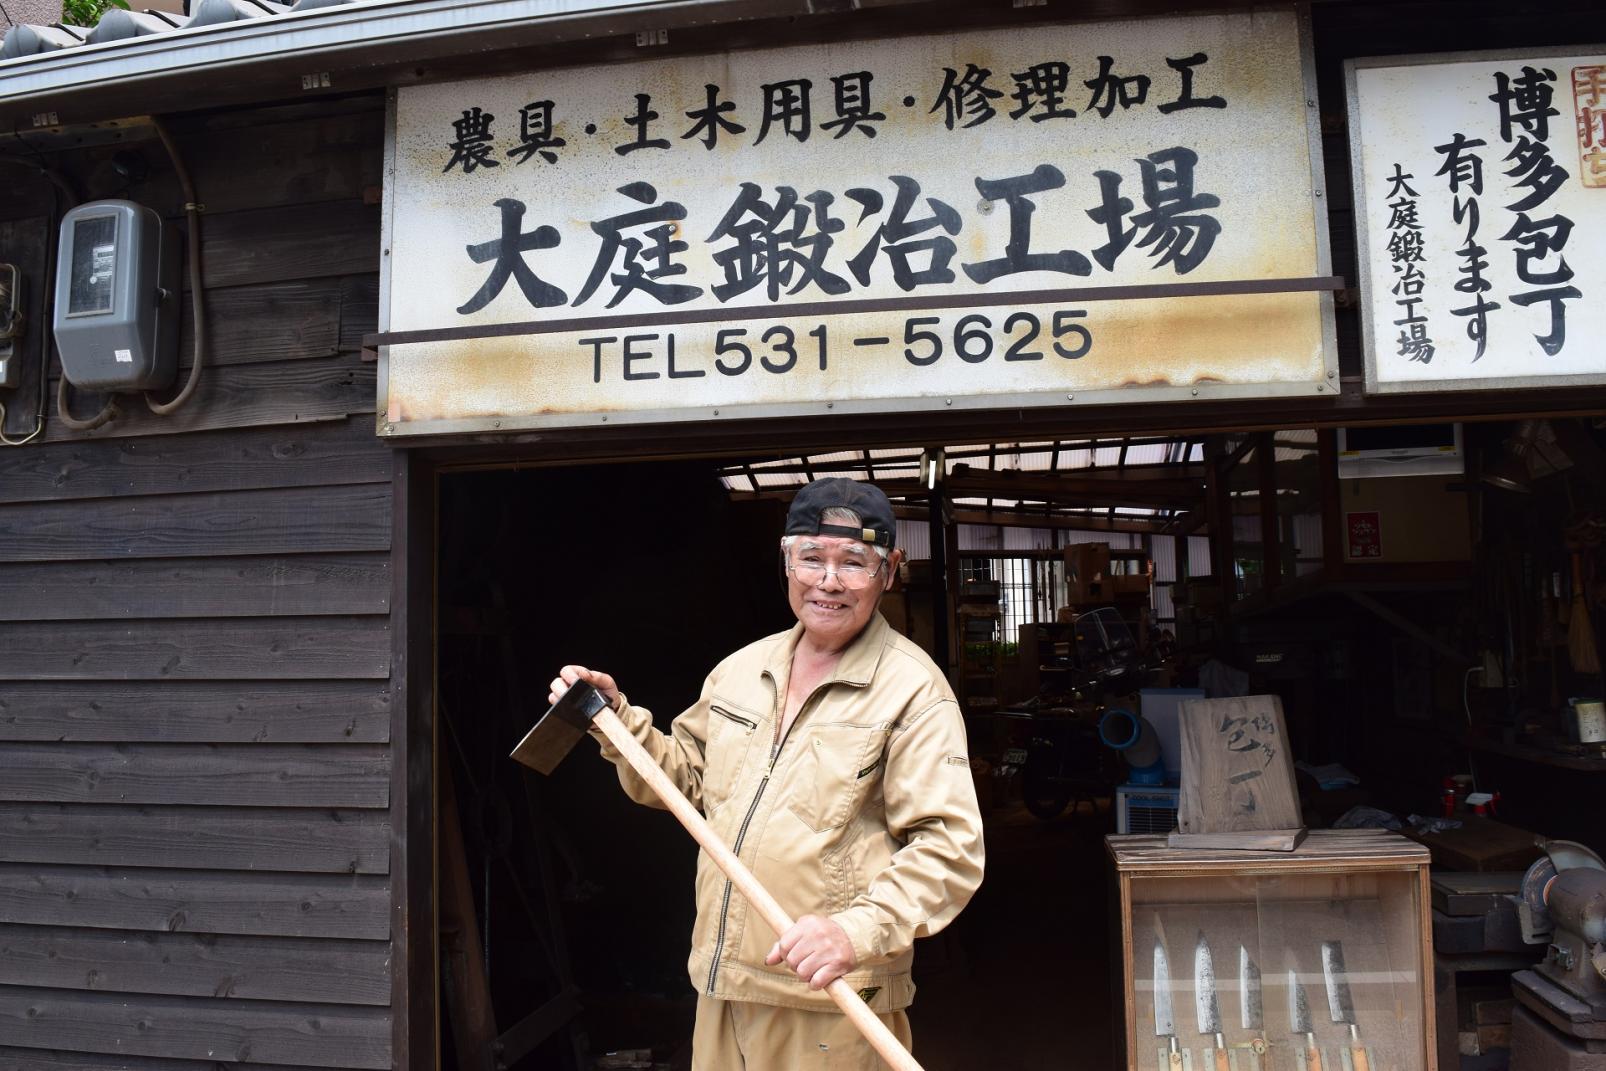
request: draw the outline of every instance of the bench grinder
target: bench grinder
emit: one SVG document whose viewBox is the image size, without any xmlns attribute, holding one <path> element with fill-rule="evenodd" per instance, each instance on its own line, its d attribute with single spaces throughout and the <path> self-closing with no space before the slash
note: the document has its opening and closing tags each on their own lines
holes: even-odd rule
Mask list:
<svg viewBox="0 0 1606 1071">
<path fill-rule="evenodd" d="M 1546 853 L 1529 868 L 1522 881 L 1518 908 L 1527 942 L 1548 944 L 1544 960 L 1530 970 L 1519 971 L 1511 977 L 1518 1006 L 1513 1013 L 1511 1071 L 1606 1071 L 1606 865 L 1598 855 L 1576 842 L 1552 840 L 1540 844 Z"/>
</svg>

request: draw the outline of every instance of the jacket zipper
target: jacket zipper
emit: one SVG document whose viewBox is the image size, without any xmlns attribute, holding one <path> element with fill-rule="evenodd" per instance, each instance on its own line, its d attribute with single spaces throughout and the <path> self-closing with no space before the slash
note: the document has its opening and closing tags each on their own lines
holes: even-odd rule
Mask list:
<svg viewBox="0 0 1606 1071">
<path fill-rule="evenodd" d="M 782 746 L 780 716 L 780 697 L 777 693 L 776 708 L 773 713 L 774 733 L 769 763 L 740 826 L 732 847 L 733 853 L 739 856 L 747 831 L 772 774 Z M 721 957 L 727 929 L 728 913 L 733 884 L 727 877 L 724 888 L 715 948 L 711 961 L 706 990 L 710 996 L 715 992 L 718 964 Z M 721 709 L 720 714 L 729 715 Z"/>
<path fill-rule="evenodd" d="M 711 705 L 711 709 L 716 713 L 732 721 L 745 727 L 749 730 L 755 730 L 757 727 L 757 723 L 749 719 L 738 715 L 721 707 Z"/>
</svg>

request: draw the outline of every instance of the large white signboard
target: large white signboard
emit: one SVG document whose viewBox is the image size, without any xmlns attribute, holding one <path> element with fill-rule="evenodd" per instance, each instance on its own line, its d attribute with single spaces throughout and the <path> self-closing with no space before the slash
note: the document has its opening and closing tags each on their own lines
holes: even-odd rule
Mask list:
<svg viewBox="0 0 1606 1071">
<path fill-rule="evenodd" d="M 1291 10 L 911 37 L 563 69 L 398 90 L 387 167 L 381 431 L 401 434 L 654 421 L 1201 397 L 1313 394 L 1332 389 L 1330 306 L 1312 98 L 1299 18 Z"/>
<path fill-rule="evenodd" d="M 1349 71 L 1350 127 L 1360 261 L 1368 391 L 1384 392 L 1606 383 L 1606 112 L 1606 48 L 1575 54 L 1525 52 L 1352 60 Z"/>
</svg>

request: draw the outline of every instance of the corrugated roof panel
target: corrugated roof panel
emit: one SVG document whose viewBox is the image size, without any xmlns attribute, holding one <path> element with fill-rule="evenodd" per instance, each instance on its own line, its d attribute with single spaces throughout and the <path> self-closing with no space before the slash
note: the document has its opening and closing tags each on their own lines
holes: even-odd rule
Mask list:
<svg viewBox="0 0 1606 1071">
<path fill-rule="evenodd" d="M 1089 467 L 1093 464 L 1094 455 L 1091 449 L 1084 447 L 1072 447 L 1061 450 L 1058 469 L 1081 469 Z"/>
<path fill-rule="evenodd" d="M 802 484 L 807 479 L 801 474 L 782 474 L 766 473 L 755 470 L 754 477 L 759 487 L 768 489 L 779 488 L 786 488 Z"/>
<path fill-rule="evenodd" d="M 1169 443 L 1149 443 L 1130 446 L 1126 456 L 1126 465 L 1147 465 L 1162 464 L 1166 462 Z"/>
</svg>

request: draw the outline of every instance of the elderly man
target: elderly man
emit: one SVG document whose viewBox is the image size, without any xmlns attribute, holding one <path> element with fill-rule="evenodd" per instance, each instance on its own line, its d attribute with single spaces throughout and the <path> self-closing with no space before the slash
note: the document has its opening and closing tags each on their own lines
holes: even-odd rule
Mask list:
<svg viewBox="0 0 1606 1071">
<path fill-rule="evenodd" d="M 745 646 L 713 669 L 697 701 L 661 733 L 647 710 L 631 706 L 606 672 L 566 665 L 551 685 L 552 702 L 579 679 L 599 689 L 654 759 L 797 922 L 779 941 L 707 857 L 699 856 L 690 974 L 698 995 L 693 1071 L 880 1068 L 879 1058 L 821 989 L 842 975 L 907 1046 L 913 940 L 943 929 L 966 904 L 983 877 L 982 827 L 970 774 L 963 721 L 945 676 L 922 650 L 892 630 L 876 611 L 902 556 L 893 546 L 896 526 L 890 503 L 878 487 L 828 478 L 802 487 L 789 510 L 781 552 L 796 627 Z M 604 755 L 616 763 L 626 793 L 651 806 L 656 797 L 599 733 Z"/>
</svg>

